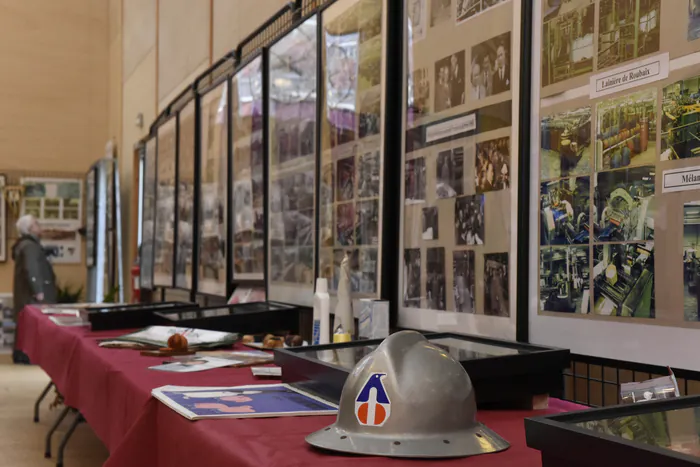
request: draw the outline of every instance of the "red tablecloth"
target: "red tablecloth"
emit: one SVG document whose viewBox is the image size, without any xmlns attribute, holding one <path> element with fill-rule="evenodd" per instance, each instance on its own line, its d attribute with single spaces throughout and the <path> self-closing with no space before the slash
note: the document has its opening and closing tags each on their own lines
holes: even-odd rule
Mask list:
<svg viewBox="0 0 700 467">
<path fill-rule="evenodd" d="M 30 307 L 20 313 L 20 332 L 17 337 L 19 347 L 49 375 L 63 395 L 67 404 L 78 409 L 111 453 L 106 466 L 152 467 L 219 466 L 284 467 L 330 465 L 340 467 L 353 466 L 360 460 L 363 466 L 397 466 L 406 464 L 406 460 L 335 455 L 320 452 L 305 444 L 304 436 L 333 423 L 333 416 L 266 419 L 189 421 L 151 397 L 151 390 L 164 385 L 203 386 L 229 386 L 261 383 L 251 375 L 250 368 L 212 370 L 198 373 L 182 374 L 152 371 L 147 368 L 161 362 L 162 358 L 140 356 L 136 351 L 98 348 L 97 339 L 119 335 L 125 332 L 90 332 L 88 327 L 58 327 L 37 309 Z M 444 461 L 411 461 L 411 465 L 470 466 L 541 466 L 540 453 L 526 447 L 523 421 L 524 417 L 582 409 L 579 405 L 553 399 L 547 411 L 480 411 L 477 418 L 505 438 L 512 445 L 509 450 L 497 454 Z"/>
</svg>

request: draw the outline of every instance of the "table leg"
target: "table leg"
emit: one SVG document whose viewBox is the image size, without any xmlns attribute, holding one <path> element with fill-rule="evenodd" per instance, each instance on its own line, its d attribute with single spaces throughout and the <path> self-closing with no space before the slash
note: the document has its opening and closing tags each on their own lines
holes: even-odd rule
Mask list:
<svg viewBox="0 0 700 467">
<path fill-rule="evenodd" d="M 66 406 L 60 414 L 50 429 L 46 436 L 45 453 L 45 458 L 51 458 L 51 439 L 53 434 L 61 423 L 72 409 Z"/>
<path fill-rule="evenodd" d="M 39 422 L 39 410 L 40 404 L 54 385 L 54 383 L 53 382 L 49 382 L 45 389 L 42 392 L 36 402 L 34 408 L 34 422 L 37 423 Z"/>
<path fill-rule="evenodd" d="M 64 451 L 67 444 L 69 440 L 79 424 L 84 421 L 83 417 L 80 413 L 76 411 L 76 415 L 73 421 L 69 427 L 62 440 L 58 451 L 56 467 L 63 467 L 63 461 Z"/>
</svg>

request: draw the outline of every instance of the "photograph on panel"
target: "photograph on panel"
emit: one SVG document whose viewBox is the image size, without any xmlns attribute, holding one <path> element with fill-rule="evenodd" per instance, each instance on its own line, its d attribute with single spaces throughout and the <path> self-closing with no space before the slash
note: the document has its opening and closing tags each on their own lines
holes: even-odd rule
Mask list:
<svg viewBox="0 0 700 467">
<path fill-rule="evenodd" d="M 282 282 L 293 283 L 297 283 L 297 275 L 298 253 L 298 247 L 284 247 L 284 268 L 282 278 Z"/>
<path fill-rule="evenodd" d="M 334 270 L 333 263 L 333 254 L 332 250 L 328 249 L 320 250 L 319 257 L 319 277 L 327 279 L 328 286 L 328 290 L 334 290 L 333 283 L 333 274 Z"/>
<path fill-rule="evenodd" d="M 314 280 L 314 276 L 313 272 L 314 264 L 313 247 L 300 247 L 298 250 L 298 257 L 297 262 L 295 265 L 295 282 L 302 284 L 312 283 Z"/>
<path fill-rule="evenodd" d="M 234 245 L 234 269 L 235 273 L 253 273 L 253 252 L 249 243 L 242 245 Z"/>
<path fill-rule="evenodd" d="M 284 280 L 285 270 L 285 250 L 283 247 L 275 246 L 271 247 L 270 268 L 270 280 L 280 282 Z"/>
<path fill-rule="evenodd" d="M 441 247 L 427 248 L 426 259 L 426 268 L 427 272 L 426 285 L 426 308 L 434 310 L 446 310 L 446 283 L 445 260 L 445 249 Z"/>
<path fill-rule="evenodd" d="M 586 244 L 590 242 L 591 189 L 590 177 L 577 177 L 541 183 L 540 198 L 540 245 L 547 245 Z"/>
<path fill-rule="evenodd" d="M 354 198 L 355 157 L 351 156 L 338 161 L 336 170 L 337 176 L 337 187 L 336 191 L 337 201 L 348 201 Z"/>
<path fill-rule="evenodd" d="M 253 273 L 264 273 L 265 269 L 265 245 L 263 240 L 255 240 L 251 245 L 253 252 Z"/>
<path fill-rule="evenodd" d="M 689 202 L 684 204 L 683 231 L 683 280 L 684 316 L 686 321 L 700 321 L 698 293 L 700 293 L 700 201 Z"/>
<path fill-rule="evenodd" d="M 408 160 L 405 163 L 405 204 L 411 204 L 421 203 L 425 202 L 426 194 L 426 175 L 425 158 L 422 157 L 414 159 Z"/>
<path fill-rule="evenodd" d="M 381 121 L 381 103 L 382 89 L 379 85 L 367 91 L 361 96 L 359 114 L 359 138 L 364 138 L 368 136 L 379 134 Z"/>
<path fill-rule="evenodd" d="M 355 245 L 378 245 L 379 227 L 379 200 L 370 200 L 366 201 L 357 202 L 355 208 L 356 219 L 355 234 Z"/>
<path fill-rule="evenodd" d="M 429 207 L 427 208 L 423 208 L 422 213 L 422 221 L 423 227 L 422 240 L 437 240 L 439 237 L 439 230 L 438 213 L 439 211 L 437 207 Z"/>
<path fill-rule="evenodd" d="M 459 147 L 454 149 L 442 151 L 438 154 L 436 170 L 437 177 L 436 192 L 437 199 L 453 198 L 464 194 L 464 147 Z"/>
<path fill-rule="evenodd" d="M 313 221 L 313 210 L 311 209 L 301 211 L 291 211 L 284 215 L 285 223 L 290 222 L 294 230 L 293 239 L 289 241 L 291 242 L 295 241 L 298 246 L 309 246 L 313 244 L 313 234 L 314 230 Z"/>
<path fill-rule="evenodd" d="M 452 0 L 430 0 L 431 23 L 430 21 L 431 28 L 437 26 L 451 19 L 452 11 Z"/>
<path fill-rule="evenodd" d="M 296 173 L 294 177 L 294 196 L 297 201 L 297 205 L 299 210 L 313 209 L 314 205 L 314 191 L 315 179 L 313 170 L 312 171 Z"/>
<path fill-rule="evenodd" d="M 463 50 L 436 61 L 435 66 L 435 102 L 434 104 L 435 112 L 440 112 L 461 105 L 465 103 L 465 51 Z"/>
<path fill-rule="evenodd" d="M 455 204 L 455 236 L 457 245 L 483 245 L 485 237 L 484 205 L 485 195 L 474 195 L 472 196 L 457 197 Z"/>
<path fill-rule="evenodd" d="M 403 301 L 404 307 L 421 308 L 421 250 L 417 249 L 404 249 L 404 262 Z"/>
<path fill-rule="evenodd" d="M 225 276 L 225 271 L 224 256 L 226 252 L 225 218 L 223 201 L 219 201 L 217 198 L 214 184 L 202 184 L 201 190 L 202 202 L 202 211 L 201 215 L 203 219 L 200 236 L 201 240 L 200 251 L 200 274 L 202 279 L 212 279 L 217 281 L 221 279 Z"/>
<path fill-rule="evenodd" d="M 407 119 L 410 121 L 415 118 L 426 115 L 430 113 L 430 78 L 428 68 L 421 68 L 416 70 L 409 76 L 408 91 L 408 102 L 407 113 L 411 118 Z"/>
<path fill-rule="evenodd" d="M 510 137 L 505 137 L 479 143 L 476 144 L 476 189 L 477 193 L 482 193 L 506 189 L 510 186 Z"/>
<path fill-rule="evenodd" d="M 333 283 L 329 284 L 330 290 L 337 290 L 340 278 L 341 264 L 346 255 L 345 250 L 341 249 L 334 249 L 333 252 Z"/>
<path fill-rule="evenodd" d="M 700 38 L 700 0 L 688 0 L 688 33 L 687 37 L 688 41 L 692 41 Z"/>
<path fill-rule="evenodd" d="M 645 318 L 655 318 L 654 281 L 654 245 L 652 241 L 646 243 L 634 243 L 595 245 L 593 249 L 594 259 L 594 282 L 593 289 L 594 313 L 600 315 Z"/>
<path fill-rule="evenodd" d="M 655 87 L 645 90 L 599 102 L 596 107 L 596 167 L 598 171 L 603 170 L 655 163 L 657 155 L 656 147 L 657 99 L 657 91 Z"/>
<path fill-rule="evenodd" d="M 409 20 L 409 26 L 408 37 L 411 42 L 417 42 L 424 39 L 426 34 L 428 10 L 427 9 L 427 0 L 408 0 L 407 5 L 407 12 Z"/>
<path fill-rule="evenodd" d="M 506 317 L 510 316 L 509 300 L 508 257 L 508 253 L 493 253 L 491 254 L 484 254 L 484 314 L 492 316 Z"/>
<path fill-rule="evenodd" d="M 356 118 L 355 114 L 358 73 L 358 59 L 359 37 L 356 24 L 347 25 L 342 21 L 334 21 L 326 25 L 325 40 L 325 48 L 326 60 L 325 64 L 326 100 L 326 117 L 329 125 L 330 141 L 331 148 L 347 143 L 355 139 Z M 356 30 L 348 33 L 348 26 Z"/>
<path fill-rule="evenodd" d="M 540 176 L 542 180 L 547 180 L 567 177 L 573 175 L 589 174 L 592 170 L 591 163 L 591 152 L 592 120 L 591 107 L 583 107 L 573 110 L 555 114 L 543 118 L 540 125 L 541 140 L 540 157 Z"/>
<path fill-rule="evenodd" d="M 600 242 L 609 242 L 649 240 L 654 240 L 654 218 L 656 213 L 655 190 L 655 167 L 638 167 L 636 168 L 597 173 L 595 181 L 594 200 L 592 217 L 594 240 Z"/>
<path fill-rule="evenodd" d="M 252 183 L 250 179 L 244 179 L 239 181 L 234 182 L 233 190 L 234 218 L 235 222 L 234 227 L 234 242 L 248 242 L 252 240 L 255 220 L 255 216 L 252 203 Z"/>
<path fill-rule="evenodd" d="M 366 153 L 360 156 L 357 168 L 357 198 L 372 198 L 379 197 L 380 193 L 380 157 L 379 150 L 375 150 Z"/>
<path fill-rule="evenodd" d="M 359 287 L 358 292 L 361 294 L 375 294 L 377 291 L 377 248 L 363 248 L 358 250 L 357 249 L 358 259 L 357 269 L 359 272 L 358 276 L 359 280 Z"/>
<path fill-rule="evenodd" d="M 336 244 L 342 246 L 351 246 L 355 244 L 354 234 L 355 228 L 355 214 L 354 203 L 348 202 L 336 206 Z"/>
<path fill-rule="evenodd" d="M 321 205 L 333 204 L 335 192 L 334 173 L 334 168 L 332 163 L 328 163 L 323 166 L 321 170 L 320 199 Z"/>
<path fill-rule="evenodd" d="M 381 83 L 382 47 L 382 38 L 380 34 L 360 44 L 359 53 L 358 82 L 358 90 L 360 92 L 371 89 Z"/>
<path fill-rule="evenodd" d="M 492 8 L 506 3 L 511 0 L 456 0 L 456 11 L 455 20 L 458 25 L 473 17 Z"/>
<path fill-rule="evenodd" d="M 567 247 L 552 247 L 542 248 L 540 254 L 540 269 L 539 276 L 540 298 L 540 310 L 544 311 L 586 314 L 590 313 L 590 251 L 588 246 L 569 246 Z"/>
<path fill-rule="evenodd" d="M 507 32 L 472 47 L 471 54 L 471 97 L 476 100 L 505 92 L 511 90 L 511 65 L 510 61 L 511 43 L 511 33 Z"/>
<path fill-rule="evenodd" d="M 599 70 L 660 51 L 660 30 L 661 0 L 600 0 L 599 7 L 599 17 L 598 56 L 597 66 Z"/>
<path fill-rule="evenodd" d="M 700 77 L 696 76 L 671 84 L 663 89 L 661 124 L 661 161 L 691 158 L 700 156 Z"/>
<path fill-rule="evenodd" d="M 542 87 L 588 73 L 593 72 L 594 44 L 594 28 L 595 4 L 594 0 L 573 0 L 569 1 L 553 0 L 544 0 L 544 15 L 542 37 Z"/>
<path fill-rule="evenodd" d="M 334 246 L 334 232 L 335 228 L 334 215 L 334 204 L 327 204 L 319 207 L 319 216 L 320 246 L 323 247 L 330 247 Z"/>
<path fill-rule="evenodd" d="M 371 0 L 363 0 L 354 4 L 357 5 L 353 7 L 353 12 L 359 17 L 360 37 L 360 43 L 363 43 L 378 37 L 381 38 L 382 26 L 382 18 L 383 6 L 382 2 L 378 2 Z"/>
<path fill-rule="evenodd" d="M 453 251 L 453 291 L 455 303 L 455 312 L 464 313 L 475 313 L 475 251 Z"/>
</svg>

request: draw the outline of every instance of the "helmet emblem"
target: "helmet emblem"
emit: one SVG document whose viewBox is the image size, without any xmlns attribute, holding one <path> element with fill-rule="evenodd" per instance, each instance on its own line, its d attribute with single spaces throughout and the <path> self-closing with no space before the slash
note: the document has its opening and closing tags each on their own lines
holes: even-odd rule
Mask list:
<svg viewBox="0 0 700 467">
<path fill-rule="evenodd" d="M 389 418 L 391 410 L 391 403 L 382 380 L 387 375 L 384 373 L 372 373 L 362 387 L 355 401 L 355 414 L 358 421 L 361 425 L 382 427 Z"/>
</svg>

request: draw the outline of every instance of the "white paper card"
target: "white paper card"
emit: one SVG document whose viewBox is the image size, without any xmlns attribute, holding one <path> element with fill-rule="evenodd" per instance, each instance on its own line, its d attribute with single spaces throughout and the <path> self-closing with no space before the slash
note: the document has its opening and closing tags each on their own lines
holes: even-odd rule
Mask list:
<svg viewBox="0 0 700 467">
<path fill-rule="evenodd" d="M 700 166 L 666 170 L 663 173 L 662 193 L 685 191 L 700 189 Z"/>
<path fill-rule="evenodd" d="M 593 99 L 622 91 L 628 89 L 648 84 L 668 78 L 669 72 L 669 53 L 664 53 L 640 61 L 628 64 L 618 68 L 600 73 L 590 78 L 590 98 Z"/>
</svg>

